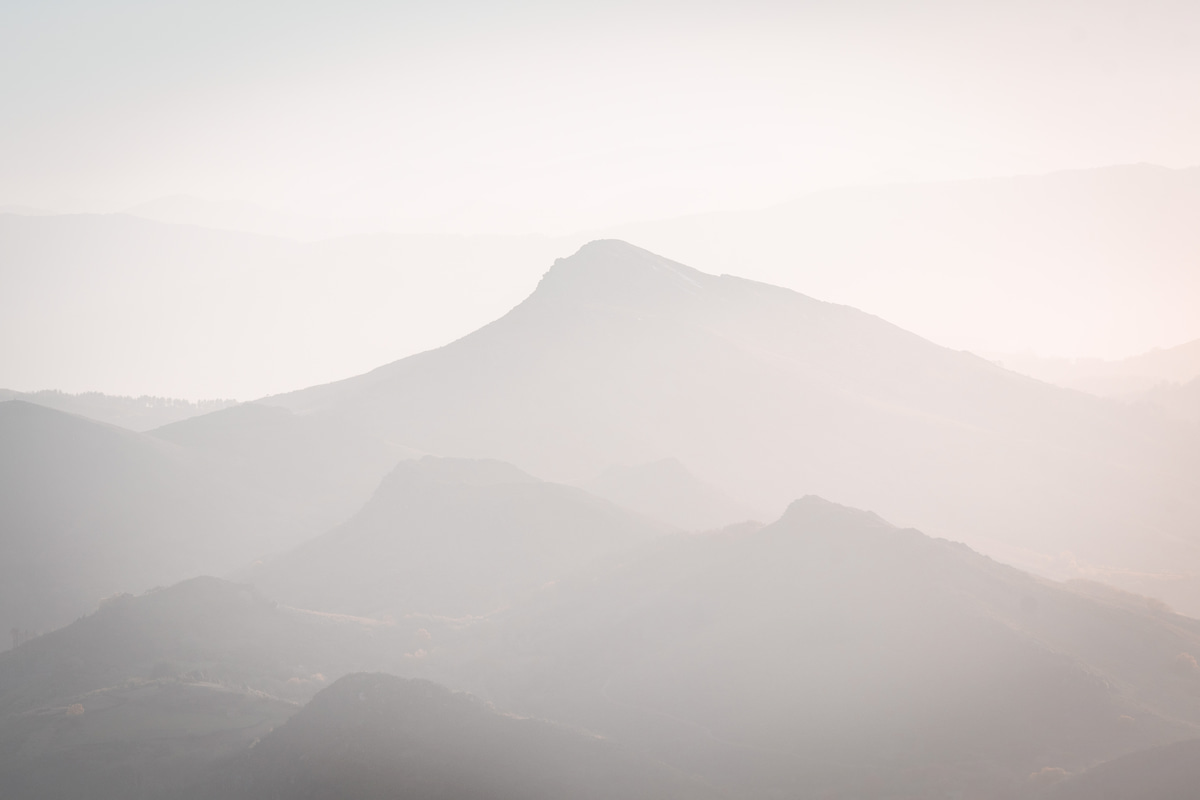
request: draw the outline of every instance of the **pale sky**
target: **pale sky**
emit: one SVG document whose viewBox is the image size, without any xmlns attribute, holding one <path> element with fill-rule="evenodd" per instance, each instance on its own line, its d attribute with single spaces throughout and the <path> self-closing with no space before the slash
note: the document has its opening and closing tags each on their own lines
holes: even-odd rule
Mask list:
<svg viewBox="0 0 1200 800">
<path fill-rule="evenodd" d="M 822 186 L 1017 174 L 1143 161 L 1179 168 L 1200 163 L 1200 2 L 1055 2 L 525 3 L 232 2 L 10 0 L 0 6 L 0 203 L 64 210 L 113 211 L 168 195 L 184 194 L 308 215 L 387 218 L 394 229 L 436 232 L 559 233 L 699 211 L 766 206 Z"/>
</svg>

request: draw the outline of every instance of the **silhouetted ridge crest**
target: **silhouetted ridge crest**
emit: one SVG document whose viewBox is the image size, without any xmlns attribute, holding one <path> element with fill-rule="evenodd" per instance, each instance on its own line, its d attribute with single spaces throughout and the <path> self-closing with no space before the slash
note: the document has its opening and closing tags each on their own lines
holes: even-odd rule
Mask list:
<svg viewBox="0 0 1200 800">
<path fill-rule="evenodd" d="M 872 512 L 838 504 L 815 495 L 808 495 L 791 503 L 781 518 L 769 528 L 797 533 L 880 532 L 895 531 L 896 527 Z"/>
<path fill-rule="evenodd" d="M 564 300 L 611 305 L 651 305 L 676 298 L 690 296 L 702 291 L 714 280 L 712 276 L 619 240 L 596 240 L 585 245 L 572 256 L 556 260 L 539 284 L 532 298 Z"/>
</svg>

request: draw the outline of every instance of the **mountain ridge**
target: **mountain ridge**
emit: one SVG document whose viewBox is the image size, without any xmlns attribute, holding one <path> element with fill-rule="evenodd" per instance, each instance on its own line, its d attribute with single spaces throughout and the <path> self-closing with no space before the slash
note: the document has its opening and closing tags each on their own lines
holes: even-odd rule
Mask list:
<svg viewBox="0 0 1200 800">
<path fill-rule="evenodd" d="M 946 349 L 873 315 L 753 281 L 700 273 L 627 243 L 605 241 L 587 245 L 569 259 L 560 259 L 532 294 L 505 315 L 449 345 L 390 363 L 355 378 L 263 399 L 301 413 L 352 418 L 391 441 L 445 456 L 501 459 L 556 482 L 581 483 L 611 466 L 675 458 L 693 467 L 720 490 L 774 516 L 794 497 L 813 493 L 854 506 L 877 508 L 888 517 L 942 535 L 961 537 L 1006 561 L 1062 578 L 1093 567 L 1133 591 L 1155 594 L 1180 607 L 1200 608 L 1200 584 L 1194 576 L 1180 584 L 1152 576 L 1193 562 L 1200 577 L 1200 545 L 1186 519 L 1200 520 L 1200 447 L 1195 428 L 1013 373 L 970 353 Z M 1136 542 L 1131 529 L 1149 531 Z"/>
</svg>

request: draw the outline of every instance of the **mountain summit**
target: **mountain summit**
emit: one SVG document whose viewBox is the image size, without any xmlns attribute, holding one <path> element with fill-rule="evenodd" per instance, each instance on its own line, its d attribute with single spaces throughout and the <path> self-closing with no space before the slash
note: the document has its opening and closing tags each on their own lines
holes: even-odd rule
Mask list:
<svg viewBox="0 0 1200 800">
<path fill-rule="evenodd" d="M 1200 570 L 1200 443 L 1194 430 L 1012 373 L 970 354 L 944 348 L 868 314 L 751 280 L 702 273 L 624 242 L 596 241 L 554 264 L 532 295 L 500 319 L 457 341 L 340 382 L 266 399 L 299 412 L 350 419 L 392 442 L 435 455 L 505 460 L 547 480 L 581 483 L 615 466 L 678 459 L 719 490 L 773 516 L 795 497 L 813 494 L 879 513 L 939 536 L 954 536 L 1004 560 L 1065 577 L 1080 567 L 1182 607 L 1200 610 L 1200 587 L 1175 573 Z"/>
<path fill-rule="evenodd" d="M 714 277 L 619 240 L 608 239 L 590 242 L 569 258 L 558 259 L 540 282 L 532 299 L 552 299 L 559 302 L 582 302 L 613 306 L 654 308 L 663 303 L 688 297 L 712 288 Z"/>
</svg>

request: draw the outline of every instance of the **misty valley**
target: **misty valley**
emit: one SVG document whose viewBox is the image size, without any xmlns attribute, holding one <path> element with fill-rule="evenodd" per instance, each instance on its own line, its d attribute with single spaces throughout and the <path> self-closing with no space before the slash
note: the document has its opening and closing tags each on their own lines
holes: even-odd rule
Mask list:
<svg viewBox="0 0 1200 800">
<path fill-rule="evenodd" d="M 1039 363 L 1013 367 L 937 344 L 873 315 L 751 279 L 709 274 L 616 239 L 597 239 L 558 259 L 511 311 L 458 340 L 343 380 L 245 401 L 192 402 L 56 392 L 7 392 L 0 404 L 0 620 L 12 643 L 0 655 L 0 796 L 7 798 L 371 799 L 794 798 L 1184 799 L 1200 792 L 1200 442 L 1196 349 L 1165 352 L 1179 383 L 1153 382 L 1132 400 L 1070 388 L 1081 369 L 1134 381 L 1155 367 Z"/>
</svg>

